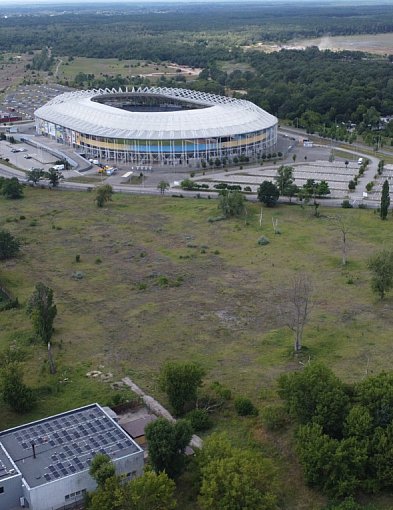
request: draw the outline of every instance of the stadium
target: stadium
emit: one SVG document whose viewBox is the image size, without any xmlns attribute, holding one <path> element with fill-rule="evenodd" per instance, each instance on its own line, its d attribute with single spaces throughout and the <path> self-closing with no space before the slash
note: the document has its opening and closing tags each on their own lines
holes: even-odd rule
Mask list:
<svg viewBox="0 0 393 510">
<path fill-rule="evenodd" d="M 272 151 L 277 141 L 277 119 L 251 102 L 202 92 L 175 88 L 143 87 L 131 90 L 106 89 L 69 92 L 58 96 L 34 112 L 37 133 L 51 138 L 62 144 L 66 144 L 89 157 L 127 163 L 146 164 L 198 165 L 202 161 L 245 156 L 253 158 Z"/>
</svg>

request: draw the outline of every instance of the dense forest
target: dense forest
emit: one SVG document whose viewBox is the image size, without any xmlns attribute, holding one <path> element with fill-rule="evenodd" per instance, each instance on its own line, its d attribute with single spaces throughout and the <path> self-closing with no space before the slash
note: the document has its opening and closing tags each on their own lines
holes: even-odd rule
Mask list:
<svg viewBox="0 0 393 510">
<path fill-rule="evenodd" d="M 93 12 L 65 13 L 61 15 L 49 16 L 21 15 L 0 19 L 0 51 L 21 51 L 41 49 L 46 46 L 51 47 L 54 55 L 81 56 L 103 58 L 113 57 L 123 59 L 149 59 L 155 61 L 171 60 L 184 65 L 204 67 L 213 60 L 229 60 L 241 54 L 240 46 L 260 41 L 271 41 L 284 42 L 296 37 L 316 37 L 324 35 L 347 35 L 365 33 L 381 33 L 393 31 L 393 6 L 312 6 L 308 4 L 291 5 L 228 4 L 196 5 L 179 5 L 158 9 L 102 13 Z"/>
</svg>

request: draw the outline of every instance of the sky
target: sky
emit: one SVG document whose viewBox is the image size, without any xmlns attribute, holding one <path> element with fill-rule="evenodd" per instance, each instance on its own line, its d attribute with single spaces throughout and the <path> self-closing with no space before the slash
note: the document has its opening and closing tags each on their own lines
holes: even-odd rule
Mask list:
<svg viewBox="0 0 393 510">
<path fill-rule="evenodd" d="M 221 2 L 239 2 L 239 0 L 82 0 L 84 1 L 78 0 L 0 0 L 0 6 L 30 5 L 61 4 L 80 4 L 84 5 L 87 3 L 113 4 L 126 3 L 146 4 L 153 3 L 196 3 L 207 2 L 212 3 Z M 329 3 L 329 4 L 336 3 L 340 4 L 344 3 L 369 4 L 390 4 L 392 0 L 312 0 L 244 0 L 247 1 L 257 1 L 262 4 L 287 3 L 302 3 L 306 2 L 318 4 Z"/>
</svg>

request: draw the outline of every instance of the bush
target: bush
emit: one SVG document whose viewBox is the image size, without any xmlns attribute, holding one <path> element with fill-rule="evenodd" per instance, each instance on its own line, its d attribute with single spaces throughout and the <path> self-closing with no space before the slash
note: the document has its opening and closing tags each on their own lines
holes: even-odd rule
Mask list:
<svg viewBox="0 0 393 510">
<path fill-rule="evenodd" d="M 369 192 L 373 189 L 374 183 L 375 182 L 369 182 L 366 186 L 366 190 Z"/>
<path fill-rule="evenodd" d="M 0 304 L 0 312 L 16 308 L 19 308 L 19 303 L 18 298 L 14 298 L 16 299 L 11 299 L 4 302 L 5 303 Z"/>
<path fill-rule="evenodd" d="M 348 199 L 346 199 L 342 201 L 341 206 L 343 208 L 353 208 L 353 206 Z"/>
<path fill-rule="evenodd" d="M 351 190 L 355 190 L 356 186 L 356 184 L 354 180 L 351 180 L 348 185 L 348 189 Z"/>
<path fill-rule="evenodd" d="M 193 429 L 196 432 L 204 431 L 210 429 L 212 426 L 212 422 L 206 410 L 200 409 L 195 409 L 186 414 L 186 419 L 190 422 Z"/>
<path fill-rule="evenodd" d="M 243 397 L 240 397 L 236 398 L 235 403 L 234 403 L 236 411 L 239 416 L 256 416 L 258 415 L 258 411 L 253 404 L 250 399 Z"/>
<path fill-rule="evenodd" d="M 220 215 L 221 216 L 210 217 L 208 218 L 208 222 L 211 223 L 225 220 L 226 218 L 226 216 Z"/>
<path fill-rule="evenodd" d="M 274 431 L 281 430 L 286 427 L 289 423 L 289 417 L 284 407 L 277 405 L 271 405 L 265 407 L 263 411 L 263 419 L 266 426 L 269 430 Z"/>
<path fill-rule="evenodd" d="M 269 239 L 264 236 L 263 236 L 258 239 L 258 244 L 262 246 L 267 245 L 270 243 Z"/>
<path fill-rule="evenodd" d="M 5 230 L 0 230 L 0 260 L 4 260 L 12 258 L 18 255 L 20 249 L 21 243 L 18 239 L 15 238 L 12 234 Z"/>
<path fill-rule="evenodd" d="M 244 188 L 244 192 L 252 192 L 252 190 L 250 186 L 245 186 Z"/>
</svg>

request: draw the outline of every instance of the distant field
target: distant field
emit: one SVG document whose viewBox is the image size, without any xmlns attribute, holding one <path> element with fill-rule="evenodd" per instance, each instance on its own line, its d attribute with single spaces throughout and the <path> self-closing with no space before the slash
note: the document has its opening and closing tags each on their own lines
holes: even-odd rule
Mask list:
<svg viewBox="0 0 393 510">
<path fill-rule="evenodd" d="M 300 49 L 311 46 L 317 46 L 321 49 L 361 51 L 378 54 L 393 54 L 393 33 L 386 33 L 388 34 L 383 34 L 369 35 L 371 34 L 348 36 L 327 36 L 322 38 L 293 41 L 293 46 Z M 287 45 L 292 47 L 292 42 Z"/>
<path fill-rule="evenodd" d="M 189 69 L 183 66 L 179 66 L 169 63 L 153 63 L 141 60 L 96 59 L 92 58 L 77 57 L 69 62 L 68 57 L 63 57 L 58 72 L 58 78 L 61 80 L 73 80 L 78 73 L 94 74 L 97 79 L 105 75 L 114 76 L 119 75 L 126 78 L 129 78 L 141 75 L 147 76 L 151 79 L 157 78 L 162 75 L 171 76 L 175 76 L 182 73 L 186 78 L 189 77 L 195 78 L 195 75 L 199 73 L 199 70 Z M 177 69 L 182 69 L 183 71 L 178 73 Z"/>
<path fill-rule="evenodd" d="M 297 39 L 289 42 L 283 45 L 264 43 L 258 43 L 247 47 L 247 49 L 259 49 L 266 52 L 277 51 L 283 48 L 288 49 L 304 49 L 311 46 L 318 46 L 319 50 L 324 50 L 328 49 L 337 51 L 341 50 L 360 51 L 382 55 L 393 54 L 393 33 L 379 34 L 373 35 L 369 34 L 348 36 L 325 36 L 320 38 L 310 39 Z"/>
<path fill-rule="evenodd" d="M 250 205 L 246 223 L 242 220 L 209 223 L 207 218 L 217 215 L 217 202 L 213 200 L 185 200 L 166 197 L 146 197 L 115 194 L 113 202 L 102 210 L 95 207 L 92 194 L 54 191 L 27 188 L 25 199 L 17 201 L 0 200 L 0 225 L 24 240 L 22 257 L 0 264 L 0 279 L 24 304 L 38 280 L 53 287 L 58 309 L 54 338 L 54 354 L 59 373 L 53 379 L 48 375 L 45 346 L 31 345 L 31 325 L 23 307 L 1 313 L 0 351 L 9 346 L 19 346 L 26 351 L 25 378 L 31 385 L 44 386 L 40 407 L 30 415 L 22 417 L 12 414 L 0 404 L 0 428 L 96 400 L 105 403 L 111 395 L 108 384 L 86 379 L 86 371 L 97 369 L 112 372 L 115 380 L 127 374 L 148 391 L 166 403 L 157 386 L 157 372 L 166 359 L 200 361 L 206 369 L 210 380 L 217 380 L 229 386 L 236 395 L 249 395 L 261 409 L 264 403 L 275 399 L 275 380 L 280 373 L 299 368 L 292 355 L 292 336 L 278 310 L 289 281 L 299 271 L 310 272 L 314 281 L 314 305 L 310 321 L 305 330 L 306 359 L 324 361 L 346 381 L 354 381 L 392 367 L 391 333 L 393 325 L 393 295 L 380 304 L 371 293 L 366 258 L 382 246 L 393 246 L 392 218 L 383 223 L 372 210 L 321 210 L 322 218 L 311 217 L 310 209 L 290 206 L 264 210 L 263 225 L 259 227 L 259 205 Z M 290 438 L 269 437 L 259 421 L 251 422 L 223 416 L 217 428 L 228 430 L 237 441 L 248 441 L 252 436 L 280 467 L 282 486 L 290 486 L 284 507 L 288 510 L 314 510 L 322 507 L 322 499 L 304 486 L 293 456 Z M 350 223 L 348 268 L 342 269 L 340 263 L 340 237 L 326 216 L 341 213 Z M 273 235 L 271 216 L 278 218 L 281 235 Z M 393 498 L 379 501 L 379 510 L 392 508 Z M 270 239 L 270 245 L 261 248 L 256 242 L 262 234 Z M 75 270 L 84 273 L 81 280 L 71 278 Z M 80 254 L 80 264 L 74 260 Z"/>
</svg>

